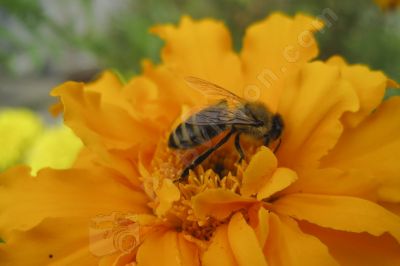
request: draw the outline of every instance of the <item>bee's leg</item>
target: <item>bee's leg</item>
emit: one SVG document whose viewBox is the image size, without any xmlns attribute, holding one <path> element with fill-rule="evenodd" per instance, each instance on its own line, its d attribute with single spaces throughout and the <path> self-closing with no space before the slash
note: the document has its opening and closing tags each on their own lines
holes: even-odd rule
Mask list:
<svg viewBox="0 0 400 266">
<path fill-rule="evenodd" d="M 189 173 L 189 171 L 193 169 L 200 164 L 215 151 L 229 140 L 230 137 L 235 133 L 235 129 L 232 128 L 227 135 L 220 140 L 216 145 L 207 150 L 201 154 L 195 159 L 191 162 L 191 164 L 186 167 L 182 173 L 180 180 L 185 180 Z"/>
<path fill-rule="evenodd" d="M 240 157 L 239 159 L 239 163 L 245 158 L 243 150 L 240 144 L 240 133 L 238 133 L 235 138 L 235 147 L 237 151 L 238 152 Z"/>
<path fill-rule="evenodd" d="M 282 140 L 283 139 L 279 138 L 279 141 L 277 145 L 274 150 L 274 152 L 275 154 L 278 150 L 281 144 Z"/>
</svg>

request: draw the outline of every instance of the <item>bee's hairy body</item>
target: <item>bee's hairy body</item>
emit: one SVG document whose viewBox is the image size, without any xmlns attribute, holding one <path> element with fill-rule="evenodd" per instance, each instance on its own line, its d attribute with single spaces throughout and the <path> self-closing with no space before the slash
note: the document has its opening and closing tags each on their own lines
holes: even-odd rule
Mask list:
<svg viewBox="0 0 400 266">
<path fill-rule="evenodd" d="M 168 140 L 168 146 L 173 149 L 180 149 L 182 150 L 194 148 L 203 144 L 220 135 L 224 135 L 217 143 L 201 154 L 196 158 L 185 168 L 182 174 L 182 178 L 185 178 L 191 170 L 201 163 L 216 150 L 228 141 L 235 134 L 235 146 L 240 156 L 241 161 L 245 156 L 240 144 L 240 135 L 247 135 L 257 140 L 262 140 L 264 145 L 268 146 L 270 142 L 280 139 L 284 126 L 282 117 L 278 114 L 272 114 L 262 102 L 248 102 L 219 86 L 198 78 L 190 77 L 187 81 L 199 89 L 212 95 L 227 97 L 216 104 L 206 107 L 188 118 L 176 127 L 171 133 Z"/>
<path fill-rule="evenodd" d="M 220 124 L 198 125 L 196 123 L 197 114 L 194 114 L 177 126 L 177 127 L 170 135 L 168 144 L 170 148 L 181 149 L 188 149 L 196 147 L 203 144 L 227 130 L 231 129 L 231 126 L 222 123 Z M 203 112 L 209 109 L 217 110 L 221 109 L 222 112 L 226 108 L 225 104 L 220 104 L 213 106 L 211 106 L 203 110 Z"/>
</svg>

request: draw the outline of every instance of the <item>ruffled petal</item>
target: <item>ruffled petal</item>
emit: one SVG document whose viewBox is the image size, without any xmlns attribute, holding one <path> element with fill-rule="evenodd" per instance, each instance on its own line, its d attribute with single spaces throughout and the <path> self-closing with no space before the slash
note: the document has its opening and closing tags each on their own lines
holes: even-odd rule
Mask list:
<svg viewBox="0 0 400 266">
<path fill-rule="evenodd" d="M 158 136 L 156 127 L 139 121 L 128 102 L 122 97 L 122 93 L 117 94 L 119 98 L 112 100 L 103 93 L 86 88 L 83 83 L 67 82 L 52 91 L 52 96 L 58 96 L 63 104 L 64 108 L 64 116 L 65 122 L 81 139 L 88 146 L 98 150 L 99 147 L 109 149 L 127 149 L 140 143 L 152 143 Z M 123 131 L 121 129 L 123 124 Z"/>
<path fill-rule="evenodd" d="M 287 215 L 299 220 L 304 220 L 317 225 L 338 230 L 359 233 L 366 232 L 374 236 L 380 236 L 385 233 L 389 233 L 400 242 L 400 217 L 390 212 L 381 206 L 370 201 L 358 198 L 345 196 L 335 196 L 304 194 L 292 194 L 281 198 L 273 203 L 273 209 L 277 212 Z"/>
<path fill-rule="evenodd" d="M 260 246 L 263 248 L 268 237 L 270 228 L 269 223 L 269 218 L 270 212 L 263 208 L 259 208 L 255 216 L 248 215 L 250 216 L 249 223 L 250 225 L 254 230 L 259 241 Z"/>
<path fill-rule="evenodd" d="M 345 112 L 358 110 L 358 101 L 357 96 L 349 83 L 341 78 L 338 67 L 330 66 L 320 62 L 316 62 L 305 65 L 302 69 L 287 85 L 282 96 L 278 110 L 281 114 L 285 123 L 285 127 L 282 139 L 282 144 L 277 153 L 280 166 L 284 166 L 292 169 L 299 173 L 317 167 L 319 159 L 326 154 L 335 145 L 343 130 L 343 126 L 340 122 L 340 118 Z"/>
<path fill-rule="evenodd" d="M 356 128 L 345 131 L 335 147 L 322 161 L 322 166 L 327 167 L 335 167 L 343 170 L 354 169 L 363 169 L 371 172 L 372 175 L 376 177 L 381 185 L 379 196 L 382 201 L 400 202 L 400 165 L 398 159 L 400 155 L 400 97 L 393 97 L 384 103 L 372 114 Z"/>
<path fill-rule="evenodd" d="M 324 244 L 328 246 L 330 252 L 334 258 L 338 261 L 340 265 L 347 266 L 374 266 L 378 265 L 387 266 L 400 265 L 400 246 L 392 237 L 387 234 L 378 237 L 372 236 L 366 233 L 353 233 L 333 230 L 326 228 L 322 228 L 308 223 L 302 222 L 301 225 L 301 229 L 305 232 L 313 235 L 319 238 Z"/>
<path fill-rule="evenodd" d="M 34 227 L 46 218 L 71 217 L 85 217 L 89 220 L 100 214 L 106 215 L 114 212 L 129 213 L 146 213 L 150 210 L 146 205 L 148 199 L 142 192 L 134 190 L 130 187 L 120 182 L 109 172 L 102 168 L 98 169 L 94 168 L 89 171 L 81 169 L 61 170 L 44 169 L 38 173 L 37 177 L 30 177 L 30 168 L 22 167 L 17 167 L 5 173 L 0 176 L 0 234 L 7 241 L 8 233 L 13 230 L 28 230 Z"/>
<path fill-rule="evenodd" d="M 347 113 L 343 116 L 342 120 L 346 127 L 354 127 L 360 123 L 365 118 L 382 102 L 389 79 L 380 71 L 372 71 L 365 66 L 357 65 L 347 65 L 343 58 L 335 56 L 328 60 L 327 64 L 338 66 L 340 69 L 340 73 L 343 79 L 348 80 L 357 94 L 360 104 L 360 108 L 357 112 Z"/>
<path fill-rule="evenodd" d="M 260 188 L 257 197 L 258 200 L 262 200 L 270 197 L 274 194 L 281 191 L 295 182 L 298 178 L 297 174 L 293 170 L 286 168 L 278 168 L 264 186 Z"/>
<path fill-rule="evenodd" d="M 143 244 L 138 248 L 137 259 L 138 266 L 151 266 L 155 265 L 160 266 L 166 265 L 167 266 L 182 265 L 195 266 L 199 265 L 199 257 L 198 248 L 192 243 L 188 241 L 179 233 L 171 231 L 159 231 L 153 233 L 145 238 Z"/>
<path fill-rule="evenodd" d="M 235 260 L 235 258 L 230 245 L 228 237 L 228 225 L 222 225 L 217 228 L 212 239 L 211 238 L 211 243 L 207 250 L 203 254 L 201 261 L 203 266 L 212 266 L 216 265 L 221 266 L 234 266 L 238 265 Z"/>
<path fill-rule="evenodd" d="M 329 252 L 327 247 L 320 240 L 313 236 L 302 232 L 294 220 L 287 217 L 278 217 L 276 214 L 270 213 L 270 232 L 264 251 L 270 265 L 285 266 L 293 266 L 297 265 L 300 266 L 305 265 L 309 266 L 332 265 L 339 265 Z"/>
<path fill-rule="evenodd" d="M 277 13 L 270 16 L 264 20 L 249 27 L 244 38 L 243 48 L 241 54 L 246 85 L 243 89 L 243 96 L 251 100 L 262 100 L 274 111 L 276 111 L 279 97 L 283 90 L 286 78 L 306 62 L 318 55 L 318 48 L 312 32 L 320 30 L 324 25 L 316 19 L 302 15 L 298 15 L 294 18 L 290 18 L 282 14 Z"/>
<path fill-rule="evenodd" d="M 259 151 L 252 157 L 250 162 L 243 175 L 241 190 L 241 194 L 245 196 L 250 196 L 253 194 L 257 193 L 260 188 L 265 185 L 268 180 L 272 175 L 277 168 L 278 162 L 275 156 L 271 150 L 265 147 L 261 147 Z"/>
<path fill-rule="evenodd" d="M 88 223 L 86 219 L 78 218 L 60 218 L 56 219 L 47 219 L 30 230 L 26 232 L 15 232 L 8 238 L 4 244 L 0 244 L 0 260 L 2 265 L 47 265 L 51 264 L 58 265 L 97 265 L 99 258 L 94 256 L 91 252 L 89 244 L 89 236 Z"/>
<path fill-rule="evenodd" d="M 209 189 L 198 194 L 192 198 L 192 204 L 193 210 L 195 215 L 201 219 L 211 216 L 217 219 L 222 220 L 226 218 L 233 212 L 252 205 L 258 202 L 252 198 L 246 198 L 239 195 L 229 190 L 221 189 Z"/>
<path fill-rule="evenodd" d="M 168 25 L 162 25 L 152 28 L 152 32 L 156 34 L 165 40 L 166 44 L 162 51 L 162 56 L 163 62 L 175 72 L 180 74 L 182 79 L 185 76 L 196 76 L 213 82 L 228 89 L 238 89 L 242 83 L 241 66 L 239 57 L 234 53 L 229 32 L 222 23 L 210 19 L 206 19 L 199 21 L 194 21 L 185 15 L 178 26 Z"/>
<path fill-rule="evenodd" d="M 327 168 L 325 169 L 319 169 L 311 171 L 301 177 L 293 184 L 282 192 L 282 194 L 304 193 L 329 195 L 348 196 L 352 196 L 367 199 L 372 201 L 376 201 L 378 197 L 377 196 L 379 185 L 379 179 L 373 176 L 365 169 L 357 169 L 346 171 L 333 168 Z"/>
<path fill-rule="evenodd" d="M 158 188 L 155 192 L 160 202 L 156 209 L 156 214 L 160 217 L 166 214 L 168 211 L 172 206 L 172 204 L 180 198 L 180 192 L 178 188 L 174 185 L 172 180 L 168 179 L 164 179 L 159 189 Z"/>
<path fill-rule="evenodd" d="M 241 266 L 260 266 L 267 265 L 261 246 L 260 246 L 256 235 L 254 231 L 247 223 L 240 212 L 233 215 L 229 223 L 228 228 L 228 237 L 231 248 L 238 265 Z"/>
</svg>

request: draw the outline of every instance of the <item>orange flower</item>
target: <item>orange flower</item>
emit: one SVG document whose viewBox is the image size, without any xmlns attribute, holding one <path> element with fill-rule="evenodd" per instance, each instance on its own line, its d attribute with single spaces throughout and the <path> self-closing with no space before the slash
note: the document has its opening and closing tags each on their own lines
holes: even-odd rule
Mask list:
<svg viewBox="0 0 400 266">
<path fill-rule="evenodd" d="M 395 97 L 381 104 L 387 85 L 396 85 L 383 74 L 358 65 L 351 66 L 338 56 L 325 62 L 311 61 L 319 53 L 312 33 L 321 29 L 321 22 L 302 15 L 291 18 L 276 14 L 248 28 L 240 55 L 233 52 L 229 34 L 223 24 L 210 19 L 195 22 L 185 16 L 178 27 L 171 25 L 153 27 L 153 31 L 166 41 L 162 54 L 163 64 L 156 66 L 145 60 L 143 73 L 124 85 L 111 72 L 105 72 L 98 81 L 90 84 L 68 82 L 55 89 L 52 94 L 62 101 L 51 110 L 55 113 L 63 110 L 66 124 L 81 138 L 85 146 L 74 167 L 68 170 L 42 169 L 36 177 L 31 177 L 26 167 L 14 168 L 1 176 L 0 205 L 0 234 L 6 242 L 0 248 L 0 260 L 9 265 L 44 265 L 52 262 L 61 265 L 218 265 L 400 265 L 400 166 L 397 161 L 400 154 L 400 98 Z M 187 181 L 175 182 L 192 153 L 168 149 L 166 140 L 180 116 L 203 101 L 202 95 L 189 89 L 183 80 L 186 75 L 200 77 L 230 89 L 239 96 L 262 101 L 273 111 L 282 114 L 285 124 L 281 147 L 275 154 L 267 147 L 256 145 L 251 139 L 243 140 L 246 158 L 240 165 L 232 143 L 228 143 L 189 175 Z"/>
</svg>

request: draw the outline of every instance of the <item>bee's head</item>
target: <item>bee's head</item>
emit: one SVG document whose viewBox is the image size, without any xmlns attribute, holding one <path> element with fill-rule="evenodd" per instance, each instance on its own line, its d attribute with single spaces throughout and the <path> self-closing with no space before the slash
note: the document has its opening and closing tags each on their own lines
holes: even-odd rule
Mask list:
<svg viewBox="0 0 400 266">
<path fill-rule="evenodd" d="M 275 114 L 272 118 L 272 125 L 270 130 L 268 134 L 271 140 L 275 140 L 279 139 L 283 131 L 284 127 L 284 123 L 282 118 L 279 114 Z"/>
</svg>

